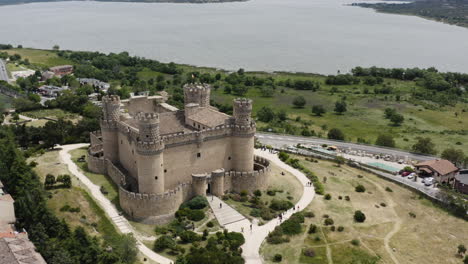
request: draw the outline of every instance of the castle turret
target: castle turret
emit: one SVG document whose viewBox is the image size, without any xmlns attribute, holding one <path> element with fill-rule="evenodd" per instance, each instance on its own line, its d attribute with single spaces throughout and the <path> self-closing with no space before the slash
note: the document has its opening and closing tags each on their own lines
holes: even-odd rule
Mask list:
<svg viewBox="0 0 468 264">
<path fill-rule="evenodd" d="M 137 140 L 137 154 L 138 184 L 140 193 L 151 193 L 160 194 L 164 193 L 164 179 L 163 156 L 164 145 L 160 138 L 159 129 L 159 116 L 154 113 L 138 113 L 136 117 L 138 123 L 139 133 Z"/>
<path fill-rule="evenodd" d="M 237 171 L 246 172 L 253 171 L 254 167 L 254 135 L 256 130 L 255 123 L 251 118 L 252 108 L 252 100 L 243 98 L 239 99 L 235 99 L 233 105 L 234 125 L 232 147 L 234 156 L 233 161 L 233 169 Z"/>
<path fill-rule="evenodd" d="M 216 196 L 221 197 L 223 194 L 224 196 L 224 179 L 225 171 L 222 167 L 221 169 L 216 170 L 211 173 L 211 194 Z"/>
<path fill-rule="evenodd" d="M 189 84 L 191 83 L 184 85 L 184 105 L 186 105 L 192 103 L 198 104 L 201 107 L 206 107 L 210 106 L 210 95 L 211 89 L 210 85 L 197 83 L 198 84 Z"/>
<path fill-rule="evenodd" d="M 120 97 L 113 95 L 109 96 L 104 96 L 102 99 L 102 117 L 100 121 L 101 125 L 101 129 L 103 141 L 103 146 L 104 158 L 108 159 L 114 163 L 119 161 L 118 160 L 119 151 L 118 146 L 118 137 L 117 122 L 119 118 L 120 110 Z"/>
<path fill-rule="evenodd" d="M 195 196 L 199 195 L 204 196 L 206 195 L 207 185 L 207 179 L 208 175 L 207 173 L 204 173 L 200 174 L 192 174 L 192 185 L 193 195 Z"/>
</svg>

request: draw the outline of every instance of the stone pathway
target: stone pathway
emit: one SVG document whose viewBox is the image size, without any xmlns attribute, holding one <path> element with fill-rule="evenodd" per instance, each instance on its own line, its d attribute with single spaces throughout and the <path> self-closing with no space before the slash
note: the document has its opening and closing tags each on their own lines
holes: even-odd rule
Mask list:
<svg viewBox="0 0 468 264">
<path fill-rule="evenodd" d="M 207 199 L 209 202 L 211 208 L 219 223 L 222 227 L 226 227 L 227 225 L 231 225 L 237 223 L 235 222 L 245 221 L 249 222 L 245 217 L 230 206 L 216 196 L 208 196 Z"/>
<path fill-rule="evenodd" d="M 89 193 L 98 204 L 106 213 L 109 218 L 116 226 L 121 233 L 125 234 L 132 233 L 137 240 L 137 247 L 141 253 L 150 259 L 160 264 L 172 264 L 173 261 L 156 253 L 141 243 L 141 239 L 133 229 L 129 222 L 119 214 L 116 208 L 100 191 L 100 186 L 96 185 L 89 180 L 89 178 L 84 175 L 72 160 L 69 151 L 87 146 L 90 144 L 75 144 L 71 145 L 65 145 L 61 146 L 62 149 L 59 154 L 61 161 L 67 165 L 70 172 L 81 182 L 87 187 Z"/>
</svg>

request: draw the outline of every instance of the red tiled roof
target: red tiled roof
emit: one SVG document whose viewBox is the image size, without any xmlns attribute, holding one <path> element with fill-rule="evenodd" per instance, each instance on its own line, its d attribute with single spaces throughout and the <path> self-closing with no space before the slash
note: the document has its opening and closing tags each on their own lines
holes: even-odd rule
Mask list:
<svg viewBox="0 0 468 264">
<path fill-rule="evenodd" d="M 434 171 L 442 175 L 445 175 L 458 170 L 458 169 L 454 164 L 447 160 L 441 159 L 443 160 L 432 160 L 421 162 L 415 165 L 417 167 L 426 166 L 433 170 Z"/>
</svg>

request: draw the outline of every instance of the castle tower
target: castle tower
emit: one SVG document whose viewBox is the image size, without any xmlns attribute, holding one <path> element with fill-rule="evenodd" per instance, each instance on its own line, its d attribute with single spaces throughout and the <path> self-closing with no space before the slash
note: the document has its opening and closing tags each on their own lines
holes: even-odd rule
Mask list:
<svg viewBox="0 0 468 264">
<path fill-rule="evenodd" d="M 105 96 L 102 99 L 102 105 L 103 103 L 102 112 L 103 112 L 102 117 L 100 121 L 103 143 L 104 158 L 108 159 L 114 163 L 119 161 L 118 160 L 119 151 L 118 146 L 118 138 L 117 121 L 119 120 L 120 108 L 120 98 L 115 95 Z"/>
<path fill-rule="evenodd" d="M 235 127 L 233 131 L 232 147 L 233 151 L 233 169 L 242 172 L 249 172 L 254 170 L 254 135 L 256 130 L 255 123 L 251 118 L 252 108 L 252 100 L 244 98 L 239 99 L 235 99 L 233 103 L 233 114 Z"/>
<path fill-rule="evenodd" d="M 208 177 L 207 173 L 204 173 L 200 174 L 192 174 L 192 187 L 193 193 L 195 196 L 199 195 L 204 196 L 206 195 L 207 185 L 207 177 Z"/>
<path fill-rule="evenodd" d="M 160 138 L 159 129 L 159 116 L 154 113 L 138 113 L 136 117 L 138 123 L 139 133 L 137 140 L 136 148 L 138 156 L 137 157 L 138 183 L 139 188 L 138 189 L 140 193 L 151 193 L 160 194 L 164 193 L 164 179 L 163 156 L 164 145 Z"/>
<path fill-rule="evenodd" d="M 211 173 L 211 194 L 216 196 L 221 197 L 223 194 L 224 196 L 224 180 L 225 170 L 221 168 L 221 169 L 216 170 Z"/>
<path fill-rule="evenodd" d="M 184 85 L 184 105 L 186 105 L 192 103 L 199 104 L 200 107 L 206 107 L 210 106 L 210 95 L 211 89 L 210 85 L 198 83 L 196 84 L 191 84 L 189 83 Z"/>
</svg>

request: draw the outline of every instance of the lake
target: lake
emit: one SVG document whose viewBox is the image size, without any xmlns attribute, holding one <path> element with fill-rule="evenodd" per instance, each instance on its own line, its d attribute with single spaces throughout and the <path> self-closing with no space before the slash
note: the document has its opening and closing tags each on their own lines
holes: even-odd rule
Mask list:
<svg viewBox="0 0 468 264">
<path fill-rule="evenodd" d="M 211 4 L 128 3 L 76 2 L 43 3 L 0 7 L 0 43 L 21 44 L 26 47 L 49 48 L 57 44 L 63 49 L 115 52 L 128 51 L 132 54 L 162 61 L 232 69 L 244 68 L 248 70 L 312 72 L 326 74 L 348 71 L 355 66 L 408 67 L 434 67 L 446 71 L 468 72 L 468 29 L 427 20 L 417 17 L 376 13 L 373 9 L 348 6 L 353 0 L 254 0 L 247 2 Z"/>
</svg>

